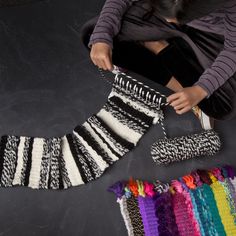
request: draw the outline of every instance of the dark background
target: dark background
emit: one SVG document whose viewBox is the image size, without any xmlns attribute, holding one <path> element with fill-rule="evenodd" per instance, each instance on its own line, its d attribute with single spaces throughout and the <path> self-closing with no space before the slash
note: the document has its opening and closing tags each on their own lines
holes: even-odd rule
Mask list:
<svg viewBox="0 0 236 236">
<path fill-rule="evenodd" d="M 44 137 L 55 136 L 60 136 L 72 131 L 74 127 L 99 110 L 106 100 L 111 87 L 100 76 L 97 70 L 90 61 L 88 52 L 83 46 L 80 39 L 80 29 L 85 21 L 98 14 L 105 0 L 50 0 L 22 6 L 0 9 L 0 134 L 9 134 Z M 163 136 L 159 125 L 153 127 L 150 131 L 140 142 L 137 148 L 112 167 L 98 180 L 84 186 L 76 187 L 63 191 L 41 191 L 20 187 L 0 189 L 0 236 L 33 236 L 72 236 L 76 235 L 93 236 L 121 236 L 126 235 L 126 230 L 114 195 L 106 191 L 110 185 L 119 180 L 126 180 L 131 176 L 141 179 L 150 180 L 159 179 L 163 181 L 167 181 L 185 174 L 197 168 L 207 168 L 222 164 L 230 164 L 236 166 L 235 156 L 236 144 L 236 119 L 230 121 L 216 122 L 216 130 L 220 133 L 224 147 L 217 156 L 186 161 L 165 167 L 156 166 L 150 157 L 150 146 L 154 141 Z M 175 114 L 173 110 L 167 109 L 165 123 L 170 137 L 200 131 L 200 125 L 196 117 L 191 113 L 180 116 Z M 164 92 L 170 92 L 142 78 L 141 79 Z"/>
</svg>

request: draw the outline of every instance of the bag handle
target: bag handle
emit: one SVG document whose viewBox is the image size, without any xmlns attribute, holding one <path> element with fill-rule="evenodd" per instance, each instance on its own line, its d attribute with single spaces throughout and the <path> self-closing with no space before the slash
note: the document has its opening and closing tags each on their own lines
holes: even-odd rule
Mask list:
<svg viewBox="0 0 236 236">
<path fill-rule="evenodd" d="M 114 79 L 115 78 L 110 79 L 106 76 L 103 69 L 99 68 L 98 69 L 100 73 L 101 77 L 101 78 L 111 85 L 113 85 Z M 164 136 L 165 139 L 168 139 L 166 129 L 164 125 L 164 114 L 162 109 L 163 116 L 162 114 L 161 118 L 158 121 L 158 122 L 161 126 Z M 120 73 L 124 74 L 123 75 L 128 76 L 128 75 L 126 75 L 126 73 L 120 71 L 119 67 L 115 65 L 114 64 L 114 68 L 111 72 L 116 75 Z M 158 92 L 146 85 L 144 86 L 148 88 L 153 91 L 154 91 L 158 94 L 167 99 L 167 97 L 163 94 L 162 94 L 159 92 Z M 167 106 L 170 104 L 167 102 L 162 105 Z M 134 80 L 130 75 L 129 75 L 129 79 L 130 78 Z M 142 82 L 138 82 L 141 84 L 142 84 Z"/>
</svg>

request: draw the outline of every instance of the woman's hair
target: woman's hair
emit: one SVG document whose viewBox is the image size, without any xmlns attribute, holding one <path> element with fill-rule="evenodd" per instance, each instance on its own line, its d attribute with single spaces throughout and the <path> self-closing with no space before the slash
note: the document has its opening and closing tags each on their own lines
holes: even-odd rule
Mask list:
<svg viewBox="0 0 236 236">
<path fill-rule="evenodd" d="M 181 21 L 185 16 L 190 5 L 194 0 L 149 0 L 150 4 L 155 10 L 158 13 L 163 17 L 166 18 L 175 18 Z"/>
</svg>

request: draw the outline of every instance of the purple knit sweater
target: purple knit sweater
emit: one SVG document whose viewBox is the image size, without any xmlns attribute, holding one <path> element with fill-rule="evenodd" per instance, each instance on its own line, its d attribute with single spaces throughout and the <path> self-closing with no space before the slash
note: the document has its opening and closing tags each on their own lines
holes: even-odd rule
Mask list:
<svg viewBox="0 0 236 236">
<path fill-rule="evenodd" d="M 236 0 L 230 0 L 225 3 L 223 8 L 199 19 L 191 21 L 188 25 L 197 29 L 218 34 L 223 35 L 225 40 L 223 50 L 219 54 L 213 63 L 210 68 L 206 69 L 195 84 L 198 85 L 207 91 L 208 97 L 217 89 L 227 81 L 236 71 Z M 93 44 L 99 42 L 103 42 L 107 43 L 113 48 L 113 37 L 118 34 L 121 26 L 121 21 L 124 14 L 134 1 L 139 1 L 137 0 L 106 0 L 94 30 L 90 38 L 89 47 Z"/>
</svg>

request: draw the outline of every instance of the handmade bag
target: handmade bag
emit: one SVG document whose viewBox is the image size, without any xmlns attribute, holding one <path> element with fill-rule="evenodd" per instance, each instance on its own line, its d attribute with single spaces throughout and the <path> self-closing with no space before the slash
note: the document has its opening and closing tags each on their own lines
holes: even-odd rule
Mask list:
<svg viewBox="0 0 236 236">
<path fill-rule="evenodd" d="M 164 124 L 164 115 L 163 108 L 169 104 L 167 102 L 163 102 L 163 105 L 159 108 L 161 108 L 161 114 L 160 118 L 158 122 L 162 127 L 163 132 L 165 137 L 162 139 L 160 139 L 152 145 L 151 150 L 151 155 L 155 163 L 160 164 L 169 164 L 173 162 L 180 161 L 196 157 L 205 156 L 210 156 L 214 155 L 219 151 L 221 147 L 221 143 L 219 135 L 212 129 L 206 130 L 201 131 L 203 132 L 172 138 L 168 138 Z M 118 67 L 115 66 L 113 73 L 118 74 L 121 72 L 122 76 L 126 76 L 125 73 L 119 71 Z M 166 99 L 166 96 L 162 94 L 162 97 Z M 104 74 L 102 74 L 102 77 L 105 78 Z M 101 74 L 103 72 L 100 70 Z"/>
<path fill-rule="evenodd" d="M 212 156 L 219 152 L 221 145 L 220 136 L 212 129 L 207 130 L 203 130 L 202 132 L 178 137 L 171 138 L 167 138 L 166 132 L 164 132 L 165 138 L 157 140 L 151 147 L 151 155 L 155 163 L 160 164 L 169 164 L 173 162 L 186 160 L 191 158 L 203 156 Z"/>
</svg>

